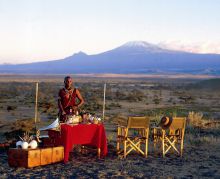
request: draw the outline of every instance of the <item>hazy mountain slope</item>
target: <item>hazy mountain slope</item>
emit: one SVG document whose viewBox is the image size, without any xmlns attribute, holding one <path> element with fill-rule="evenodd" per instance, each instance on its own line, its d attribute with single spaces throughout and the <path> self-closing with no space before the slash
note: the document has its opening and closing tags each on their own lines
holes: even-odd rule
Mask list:
<svg viewBox="0 0 220 179">
<path fill-rule="evenodd" d="M 82 52 L 80 52 L 64 59 L 44 62 L 31 63 L 27 64 L 11 65 L 0 65 L 0 73 L 158 73 L 165 72 L 174 73 L 178 72 L 185 73 L 195 73 L 220 74 L 220 55 L 216 54 L 199 54 L 189 53 L 178 51 L 173 51 L 168 49 L 164 49 L 146 42 L 140 41 L 136 41 L 132 42 L 129 42 L 121 46 L 103 53 L 92 55 L 88 55 Z"/>
</svg>

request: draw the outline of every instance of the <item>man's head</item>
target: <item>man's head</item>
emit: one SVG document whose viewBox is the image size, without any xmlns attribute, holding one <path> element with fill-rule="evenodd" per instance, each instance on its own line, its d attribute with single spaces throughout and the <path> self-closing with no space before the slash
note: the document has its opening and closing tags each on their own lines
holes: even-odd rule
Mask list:
<svg viewBox="0 0 220 179">
<path fill-rule="evenodd" d="M 64 84 L 66 89 L 70 89 L 72 87 L 73 81 L 71 77 L 70 76 L 66 76 L 64 79 Z"/>
</svg>

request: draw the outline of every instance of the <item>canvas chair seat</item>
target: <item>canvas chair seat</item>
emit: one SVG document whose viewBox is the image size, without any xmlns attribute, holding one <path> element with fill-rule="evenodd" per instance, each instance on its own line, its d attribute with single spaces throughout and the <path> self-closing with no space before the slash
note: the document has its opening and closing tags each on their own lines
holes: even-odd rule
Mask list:
<svg viewBox="0 0 220 179">
<path fill-rule="evenodd" d="M 117 137 L 122 139 L 123 140 L 128 138 L 133 139 L 137 138 L 141 140 L 142 138 L 143 140 L 147 139 L 147 137 L 141 136 L 126 136 L 128 137 L 122 136 L 117 136 Z"/>
<path fill-rule="evenodd" d="M 170 126 L 166 129 L 161 128 L 159 127 L 153 128 L 153 138 L 154 146 L 154 150 L 155 152 L 158 145 L 162 151 L 163 157 L 170 151 L 172 150 L 173 151 L 182 157 L 183 151 L 184 136 L 185 132 L 186 118 L 182 117 L 175 117 L 177 118 L 173 118 L 173 120 Z"/>
<path fill-rule="evenodd" d="M 149 126 L 150 121 L 148 117 L 129 117 L 127 122 L 127 126 L 118 126 L 117 139 L 117 151 L 118 155 L 122 155 L 125 159 L 130 152 L 134 151 L 138 153 L 143 155 L 143 156 L 147 157 L 148 150 Z M 144 150 L 141 148 L 143 148 L 142 144 L 144 144 Z"/>
</svg>

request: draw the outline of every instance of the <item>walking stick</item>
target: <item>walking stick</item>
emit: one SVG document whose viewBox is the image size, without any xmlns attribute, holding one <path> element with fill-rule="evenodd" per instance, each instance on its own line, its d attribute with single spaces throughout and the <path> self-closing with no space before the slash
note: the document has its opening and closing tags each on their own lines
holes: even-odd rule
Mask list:
<svg viewBox="0 0 220 179">
<path fill-rule="evenodd" d="M 104 124 L 105 111 L 105 100 L 106 86 L 106 82 L 104 85 L 104 89 L 103 102 L 103 122 Z"/>
<path fill-rule="evenodd" d="M 36 122 L 37 124 L 37 118 L 39 122 L 41 120 L 39 119 L 38 118 L 38 82 L 36 82 L 36 88 L 35 103 L 35 123 L 36 137 L 37 142 L 41 142 L 39 138 L 40 136 L 40 132 L 41 131 L 37 130 Z"/>
<path fill-rule="evenodd" d="M 36 82 L 36 90 L 35 103 L 35 127 L 36 125 L 37 120 L 38 114 L 37 116 L 38 110 L 38 82 Z"/>
</svg>

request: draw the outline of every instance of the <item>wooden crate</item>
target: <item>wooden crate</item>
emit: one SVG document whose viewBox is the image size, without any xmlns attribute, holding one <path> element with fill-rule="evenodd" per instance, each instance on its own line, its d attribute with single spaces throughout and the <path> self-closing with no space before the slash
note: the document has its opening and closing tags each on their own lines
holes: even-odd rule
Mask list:
<svg viewBox="0 0 220 179">
<path fill-rule="evenodd" d="M 39 149 L 26 149 L 28 150 L 14 148 L 10 148 L 8 152 L 8 162 L 9 166 L 14 167 L 21 167 L 30 168 L 42 165 L 45 165 L 49 164 L 63 161 L 64 157 L 64 147 L 62 146 L 58 147 L 52 147 Z"/>
<path fill-rule="evenodd" d="M 22 167 L 29 168 L 39 166 L 41 162 L 40 159 L 40 150 L 38 149 L 26 149 L 28 150 L 12 148 L 8 150 L 8 162 L 9 166 L 14 167 Z"/>
<path fill-rule="evenodd" d="M 44 149 L 40 149 L 41 153 L 40 157 L 41 163 L 41 165 L 45 165 L 53 163 L 52 162 L 52 148 L 42 148 Z"/>
<path fill-rule="evenodd" d="M 54 163 L 58 162 L 63 161 L 64 157 L 64 147 L 62 146 L 58 146 L 60 147 L 53 147 L 52 150 L 52 163 Z"/>
</svg>

